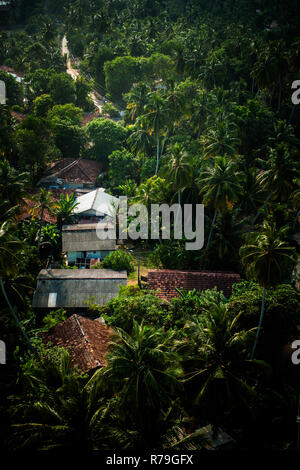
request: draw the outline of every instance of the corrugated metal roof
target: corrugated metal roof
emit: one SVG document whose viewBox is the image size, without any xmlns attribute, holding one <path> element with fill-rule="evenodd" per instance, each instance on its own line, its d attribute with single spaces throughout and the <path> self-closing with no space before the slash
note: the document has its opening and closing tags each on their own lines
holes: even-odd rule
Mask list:
<svg viewBox="0 0 300 470">
<path fill-rule="evenodd" d="M 118 206 L 119 202 L 118 198 L 108 194 L 103 191 L 102 189 L 98 188 L 98 189 L 90 192 L 84 195 L 77 198 L 76 201 L 79 204 L 74 208 L 74 213 L 77 214 L 85 213 L 91 211 L 93 211 L 96 215 L 100 216 L 107 215 L 114 217 L 116 210 Z"/>
<path fill-rule="evenodd" d="M 66 279 L 66 280 L 71 279 L 125 279 L 127 278 L 127 271 L 116 271 L 108 269 L 91 269 L 87 270 L 77 269 L 44 269 L 40 271 L 37 279 L 40 280 L 52 279 L 57 279 L 61 280 Z"/>
</svg>

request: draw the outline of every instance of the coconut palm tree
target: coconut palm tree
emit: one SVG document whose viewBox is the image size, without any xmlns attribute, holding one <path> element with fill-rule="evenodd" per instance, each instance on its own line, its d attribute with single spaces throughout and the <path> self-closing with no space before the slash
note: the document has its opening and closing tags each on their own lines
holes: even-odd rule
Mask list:
<svg viewBox="0 0 300 470">
<path fill-rule="evenodd" d="M 7 203 L 10 207 L 20 203 L 22 199 L 26 194 L 26 189 L 29 183 L 29 172 L 19 172 L 12 167 L 7 160 L 0 160 L 0 188 L 1 200 Z"/>
<path fill-rule="evenodd" d="M 144 108 L 148 101 L 150 94 L 151 89 L 147 84 L 143 83 L 138 83 L 130 92 L 125 95 L 125 99 L 127 103 L 126 109 L 128 110 L 131 120 L 135 120 L 138 117 L 143 114 Z"/>
<path fill-rule="evenodd" d="M 74 210 L 78 203 L 76 203 L 76 198 L 74 194 L 69 195 L 61 194 L 59 200 L 53 210 L 54 213 L 57 219 L 57 225 L 60 232 L 62 231 L 62 225 L 65 224 L 72 223 L 74 220 Z"/>
<path fill-rule="evenodd" d="M 75 449 L 79 446 L 86 450 L 96 450 L 106 432 L 102 433 L 101 424 L 102 419 L 105 414 L 105 403 L 96 390 L 84 377 L 82 373 L 72 367 L 68 351 L 57 348 L 46 350 L 40 347 L 38 357 L 32 359 L 30 366 L 26 367 L 20 381 L 24 388 L 24 393 L 19 397 L 13 397 L 11 410 L 12 418 L 12 429 L 13 433 L 10 444 L 13 449 L 50 450 L 60 450 Z"/>
<path fill-rule="evenodd" d="M 162 136 L 166 137 L 168 129 L 169 110 L 168 110 L 166 101 L 162 95 L 157 93 L 152 93 L 149 98 L 148 103 L 144 107 L 144 113 L 141 118 L 140 125 L 148 131 L 150 135 L 154 135 L 156 142 L 156 163 L 155 176 L 158 173 L 159 163 L 161 155 L 160 146 Z"/>
<path fill-rule="evenodd" d="M 21 241 L 16 236 L 16 226 L 8 220 L 0 225 L 0 288 L 4 299 L 16 323 L 20 329 L 25 340 L 29 345 L 31 347 L 30 341 L 20 322 L 18 317 L 8 297 L 5 287 L 4 279 L 11 276 L 16 276 L 18 272 L 18 266 L 20 263 L 20 255 L 23 247 Z"/>
<path fill-rule="evenodd" d="M 44 217 L 46 210 L 50 214 L 52 214 L 54 210 L 55 204 L 52 192 L 45 189 L 41 188 L 39 193 L 31 198 L 34 203 L 33 207 L 31 208 L 29 212 L 32 216 L 34 218 L 38 216 L 39 218 L 38 246 L 38 251 L 40 248 L 41 234 Z"/>
<path fill-rule="evenodd" d="M 275 224 L 271 224 L 266 221 L 263 224 L 263 230 L 259 233 L 251 233 L 247 235 L 246 242 L 239 251 L 243 264 L 250 277 L 259 283 L 263 288 L 263 294 L 261 306 L 261 310 L 257 332 L 252 351 L 251 358 L 254 358 L 256 348 L 263 320 L 265 302 L 266 290 L 275 286 L 283 280 L 286 275 L 286 270 L 292 270 L 297 260 L 296 249 L 285 242 L 288 228 L 284 227 L 278 230 Z"/>
<path fill-rule="evenodd" d="M 107 357 L 107 367 L 96 372 L 91 381 L 98 381 L 101 386 L 116 394 L 119 398 L 123 416 L 127 418 L 138 432 L 140 445 L 152 449 L 155 442 L 159 441 L 159 437 L 165 432 L 165 428 L 175 392 L 181 389 L 179 378 L 181 370 L 178 364 L 178 355 L 171 350 L 174 338 L 174 332 L 166 332 L 144 324 L 138 325 L 134 319 L 131 335 L 119 328 L 112 339 Z"/>
<path fill-rule="evenodd" d="M 193 395 L 195 405 L 200 406 L 202 416 L 210 420 L 214 426 L 218 427 L 225 412 L 231 412 L 235 409 L 249 412 L 255 403 L 256 398 L 255 389 L 256 380 L 261 372 L 266 373 L 267 365 L 259 361 L 249 360 L 251 342 L 255 334 L 255 329 L 245 329 L 240 326 L 241 314 L 236 315 L 231 313 L 227 303 L 212 301 L 199 316 L 195 315 L 186 325 L 185 330 L 186 339 L 178 343 L 178 352 L 182 358 L 184 371 L 184 384 Z"/>
<path fill-rule="evenodd" d="M 190 156 L 184 149 L 183 144 L 175 143 L 169 147 L 167 158 L 167 166 L 165 172 L 165 176 L 168 181 L 172 181 L 173 187 L 177 191 L 178 197 L 178 203 L 181 204 L 181 193 L 189 183 L 191 179 L 192 173 L 192 160 Z"/>
<path fill-rule="evenodd" d="M 267 169 L 260 171 L 257 176 L 258 183 L 261 189 L 267 196 L 261 209 L 258 210 L 251 223 L 249 231 L 251 231 L 261 211 L 270 201 L 277 200 L 281 202 L 285 202 L 289 200 L 291 195 L 295 188 L 294 180 L 300 175 L 300 167 L 295 154 L 283 141 L 274 148 L 269 148 L 269 155 L 267 161 L 259 160 Z"/>
<path fill-rule="evenodd" d="M 207 250 L 210 244 L 214 226 L 216 220 L 217 212 L 227 209 L 231 209 L 236 201 L 237 201 L 240 194 L 242 194 L 242 186 L 243 176 L 238 170 L 236 165 L 232 160 L 228 160 L 224 157 L 216 156 L 213 162 L 209 161 L 208 165 L 201 171 L 198 180 L 198 184 L 200 188 L 200 192 L 203 196 L 203 203 L 212 205 L 214 209 L 214 214 L 206 248 Z"/>
<path fill-rule="evenodd" d="M 225 120 L 222 119 L 215 124 L 215 126 L 209 128 L 205 135 L 202 136 L 201 141 L 204 147 L 204 153 L 205 157 L 213 157 L 217 155 L 223 155 L 221 156 L 230 155 L 235 155 L 240 142 L 239 138 L 237 136 L 237 126 L 233 123 L 229 123 Z"/>
</svg>

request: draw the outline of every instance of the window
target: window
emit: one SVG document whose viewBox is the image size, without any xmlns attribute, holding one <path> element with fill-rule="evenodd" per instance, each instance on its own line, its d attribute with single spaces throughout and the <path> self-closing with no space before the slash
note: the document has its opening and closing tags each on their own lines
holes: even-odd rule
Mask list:
<svg viewBox="0 0 300 470">
<path fill-rule="evenodd" d="M 57 293 L 49 293 L 48 302 L 48 307 L 51 308 L 58 306 L 56 305 L 57 299 Z"/>
</svg>

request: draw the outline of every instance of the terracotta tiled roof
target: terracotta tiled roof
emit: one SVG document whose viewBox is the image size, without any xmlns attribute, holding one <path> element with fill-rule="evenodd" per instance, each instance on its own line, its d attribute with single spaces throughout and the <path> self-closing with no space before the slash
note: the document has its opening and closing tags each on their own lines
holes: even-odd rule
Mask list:
<svg viewBox="0 0 300 470">
<path fill-rule="evenodd" d="M 149 270 L 147 288 L 154 291 L 159 289 L 157 296 L 168 300 L 179 295 L 174 288 L 183 288 L 188 291 L 195 289 L 199 289 L 200 291 L 213 288 L 216 286 L 218 290 L 222 290 L 225 296 L 230 296 L 232 291 L 232 284 L 240 282 L 240 275 L 238 274 L 227 272 L 192 271 L 166 270 Z"/>
<path fill-rule="evenodd" d="M 87 372 L 98 367 L 106 365 L 105 356 L 108 346 L 109 340 L 112 330 L 106 326 L 101 319 L 92 320 L 75 314 L 66 320 L 49 329 L 47 332 L 42 333 L 42 340 L 46 345 L 50 342 L 53 346 L 57 346 L 69 349 L 72 365 L 77 366 L 84 372 Z"/>
<path fill-rule="evenodd" d="M 51 178 L 61 178 L 64 182 L 75 183 L 82 183 L 95 184 L 96 180 L 99 175 L 101 171 L 101 164 L 94 160 L 82 159 L 64 158 L 55 162 L 54 162 L 48 170 L 44 175 L 41 181 L 47 180 Z"/>
<path fill-rule="evenodd" d="M 14 112 L 16 111 L 11 111 L 11 115 L 17 120 L 15 121 L 23 121 L 21 120 L 25 119 L 26 115 L 22 113 Z"/>
<path fill-rule="evenodd" d="M 5 65 L 1 65 L 0 67 L 0 71 L 4 71 L 5 72 L 14 74 L 20 77 L 23 77 L 24 74 L 22 72 L 18 72 L 14 69 L 11 67 Z"/>
<path fill-rule="evenodd" d="M 81 126 L 84 126 L 90 122 L 91 122 L 95 119 L 99 118 L 100 116 L 99 110 L 98 112 L 84 114 L 81 122 Z"/>
</svg>

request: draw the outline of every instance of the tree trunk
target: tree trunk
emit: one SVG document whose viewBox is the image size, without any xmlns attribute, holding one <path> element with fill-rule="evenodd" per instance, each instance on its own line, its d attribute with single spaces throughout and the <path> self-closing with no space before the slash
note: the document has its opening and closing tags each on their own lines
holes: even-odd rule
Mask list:
<svg viewBox="0 0 300 470">
<path fill-rule="evenodd" d="M 300 210 L 298 210 L 298 211 L 293 224 L 293 232 L 295 230 L 298 218 L 300 214 Z"/>
<path fill-rule="evenodd" d="M 209 248 L 212 236 L 215 222 L 216 220 L 217 212 L 216 209 L 214 215 L 213 220 L 211 226 L 209 235 L 207 244 L 206 249 L 208 249 Z"/>
<path fill-rule="evenodd" d="M 278 103 L 277 111 L 278 113 L 280 112 L 281 102 L 281 95 L 282 89 L 281 84 L 281 80 L 279 80 L 279 88 Z"/>
<path fill-rule="evenodd" d="M 43 221 L 44 210 L 43 208 L 41 213 L 39 226 L 38 241 L 38 252 L 40 249 L 40 245 L 41 233 Z"/>
<path fill-rule="evenodd" d="M 160 157 L 162 157 L 164 149 L 165 144 L 168 134 L 169 129 L 167 128 L 164 138 L 161 149 Z"/>
<path fill-rule="evenodd" d="M 157 148 L 156 163 L 155 175 L 159 174 L 158 173 L 159 161 L 159 152 L 160 148 L 159 143 L 159 135 L 157 135 Z"/>
<path fill-rule="evenodd" d="M 254 225 L 259 215 L 261 210 L 262 209 L 265 207 L 271 197 L 273 193 L 271 192 L 266 199 L 261 209 L 260 209 L 258 210 L 254 218 L 251 223 L 250 230 L 249 228 L 248 233 L 251 231 L 252 231 Z"/>
<path fill-rule="evenodd" d="M 290 116 L 289 117 L 288 124 L 290 124 L 293 118 L 296 106 L 295 104 L 294 104 L 291 110 Z"/>
<path fill-rule="evenodd" d="M 254 357 L 255 352 L 259 337 L 261 327 L 264 315 L 265 303 L 266 288 L 264 286 L 263 293 L 263 294 L 261 306 L 261 310 L 258 327 L 255 340 L 252 351 L 251 355 L 251 359 L 255 358 Z"/>
</svg>

